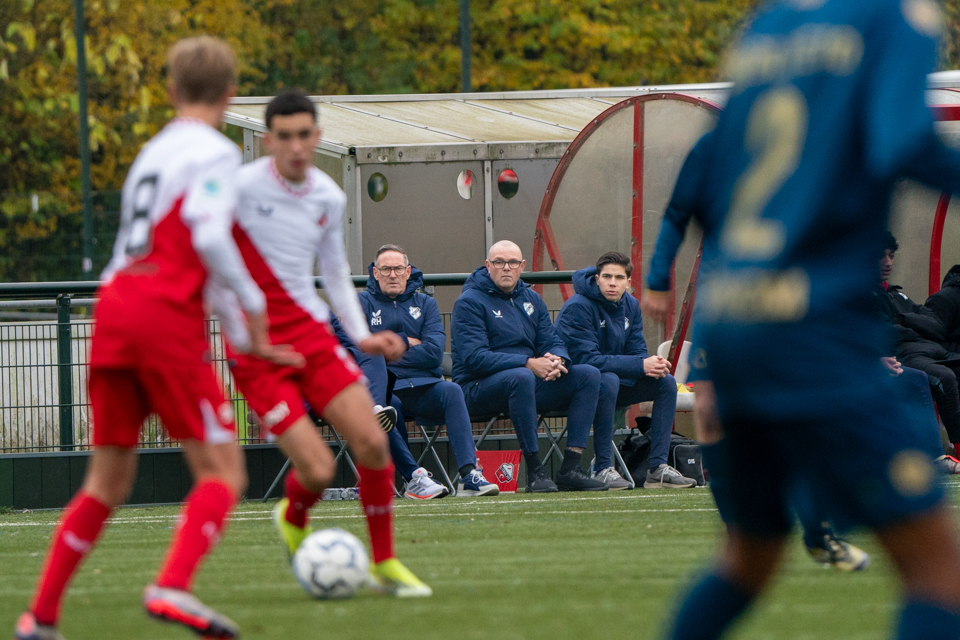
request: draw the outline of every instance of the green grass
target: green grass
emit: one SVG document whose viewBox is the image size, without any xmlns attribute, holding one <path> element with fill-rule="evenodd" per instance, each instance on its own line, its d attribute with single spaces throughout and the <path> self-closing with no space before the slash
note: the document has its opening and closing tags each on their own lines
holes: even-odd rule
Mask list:
<svg viewBox="0 0 960 640">
<path fill-rule="evenodd" d="M 505 496 L 489 499 L 448 499 L 427 503 L 399 502 L 396 520 L 398 556 L 436 591 L 432 599 L 400 600 L 366 592 L 349 601 L 321 602 L 309 599 L 291 576 L 269 518 L 272 504 L 246 503 L 240 505 L 225 537 L 198 577 L 196 594 L 240 623 L 245 639 L 329 638 L 339 640 L 377 638 L 431 640 L 656 638 L 682 589 L 715 551 L 722 530 L 708 490 L 675 492 L 639 490 L 598 495 Z M 139 605 L 141 588 L 152 579 L 170 536 L 178 510 L 165 507 L 120 509 L 96 551 L 88 558 L 65 602 L 62 631 L 68 640 L 184 639 L 194 637 L 186 631 L 147 620 Z M 852 575 L 821 568 L 810 561 L 797 538 L 781 579 L 755 612 L 737 629 L 737 638 L 831 639 L 884 638 L 896 610 L 896 587 L 892 572 L 871 537 L 854 535 L 851 540 L 869 550 L 875 562 L 867 572 Z M 0 515 L 0 634 L 6 633 L 29 600 L 57 512 L 35 512 Z M 356 501 L 321 503 L 313 512 L 315 526 L 339 526 L 365 539 L 365 525 Z"/>
</svg>

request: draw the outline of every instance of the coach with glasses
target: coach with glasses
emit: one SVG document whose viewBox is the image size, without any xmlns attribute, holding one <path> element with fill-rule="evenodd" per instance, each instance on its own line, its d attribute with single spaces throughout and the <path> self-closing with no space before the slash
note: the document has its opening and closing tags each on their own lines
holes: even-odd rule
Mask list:
<svg viewBox="0 0 960 640">
<path fill-rule="evenodd" d="M 457 496 L 493 496 L 499 493 L 498 486 L 488 481 L 476 467 L 476 455 L 470 419 L 460 386 L 443 379 L 441 368 L 446 338 L 436 300 L 419 291 L 423 284 L 423 273 L 411 265 L 404 250 L 393 243 L 381 246 L 370 266 L 366 290 L 358 294 L 371 333 L 390 329 L 407 342 L 408 350 L 399 361 L 389 362 L 351 350 L 364 373 L 376 401 L 394 406 L 403 417 L 444 423 L 461 479 L 457 488 Z M 425 475 L 427 471 L 417 468 L 407 446 L 401 419 L 391 438 L 391 450 L 408 485 L 407 496 L 418 498 L 433 497 L 439 486 Z"/>
<path fill-rule="evenodd" d="M 511 241 L 499 241 L 490 248 L 485 265 L 469 276 L 454 307 L 451 325 L 453 357 L 453 378 L 462 388 L 471 415 L 491 415 L 508 411 L 527 464 L 527 490 L 533 492 L 607 490 L 606 484 L 588 477 L 581 469 L 581 459 L 596 412 L 601 391 L 600 371 L 590 365 L 571 365 L 567 350 L 555 331 L 545 303 L 520 277 L 525 263 L 519 247 Z M 554 482 L 548 478 L 539 458 L 537 432 L 539 411 L 568 411 L 568 437 L 563 462 Z"/>
</svg>

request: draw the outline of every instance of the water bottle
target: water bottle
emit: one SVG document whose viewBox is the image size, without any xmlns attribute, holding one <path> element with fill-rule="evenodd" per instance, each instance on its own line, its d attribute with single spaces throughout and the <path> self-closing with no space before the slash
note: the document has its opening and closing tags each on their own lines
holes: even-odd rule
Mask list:
<svg viewBox="0 0 960 640">
<path fill-rule="evenodd" d="M 321 499 L 325 501 L 338 500 L 342 500 L 342 493 L 340 488 L 328 488 L 323 491 L 321 495 Z"/>
<path fill-rule="evenodd" d="M 324 490 L 321 495 L 321 499 L 326 501 L 337 500 L 359 500 L 359 489 L 355 487 L 347 487 L 345 488 L 329 488 Z"/>
</svg>

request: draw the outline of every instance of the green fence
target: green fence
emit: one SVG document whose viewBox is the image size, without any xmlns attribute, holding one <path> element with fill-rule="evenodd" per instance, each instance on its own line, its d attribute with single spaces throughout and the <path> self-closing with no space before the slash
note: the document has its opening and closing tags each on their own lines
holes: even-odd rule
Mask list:
<svg viewBox="0 0 960 640">
<path fill-rule="evenodd" d="M 6 312 L 7 322 L 0 321 L 0 454 L 84 451 L 91 445 L 91 424 L 86 381 L 89 344 L 93 326 L 89 311 L 98 282 L 48 282 L 44 283 L 0 283 L 0 312 Z M 209 321 L 210 345 L 214 366 L 224 385 L 225 395 L 232 400 L 237 418 L 238 437 L 242 445 L 263 444 L 264 435 L 242 396 L 235 388 L 225 358 L 221 333 L 217 321 Z M 176 443 L 169 440 L 156 417 L 150 417 L 141 428 L 139 447 L 151 449 L 174 447 Z M 573 272 L 541 272 L 525 274 L 524 280 L 534 284 L 553 284 L 570 282 Z M 469 274 L 432 274 L 424 276 L 425 286 L 461 286 Z M 493 433 L 513 434 L 512 426 L 508 422 L 494 426 Z M 364 286 L 367 277 L 354 277 L 355 286 Z M 9 320 L 13 309 L 23 315 L 23 319 Z M 444 324 L 449 333 L 449 315 L 443 314 Z"/>
</svg>

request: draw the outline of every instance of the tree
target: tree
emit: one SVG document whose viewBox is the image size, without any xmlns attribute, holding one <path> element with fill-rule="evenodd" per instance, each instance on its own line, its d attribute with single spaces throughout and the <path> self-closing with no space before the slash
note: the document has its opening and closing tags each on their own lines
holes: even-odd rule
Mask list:
<svg viewBox="0 0 960 640">
<path fill-rule="evenodd" d="M 0 210 L 0 247 L 15 247 L 19 239 L 43 237 L 57 232 L 62 219 L 79 216 L 79 169 L 78 110 L 73 0 L 14 0 L 0 4 L 0 25 L 7 25 L 0 35 L 0 165 L 0 192 L 6 196 Z M 86 44 L 93 187 L 97 190 L 118 189 L 140 146 L 172 116 L 163 81 L 164 53 L 175 40 L 202 32 L 223 37 L 233 46 L 241 61 L 241 90 L 263 77 L 259 68 L 266 65 L 268 30 L 250 4 L 240 0 L 168 0 L 164 2 L 105 0 L 86 1 Z M 35 213 L 29 205 L 29 192 L 52 193 L 57 205 L 41 207 Z"/>
<path fill-rule="evenodd" d="M 224 37 L 241 59 L 240 95 L 270 95 L 282 86 L 299 86 L 311 93 L 339 94 L 456 92 L 461 84 L 457 1 L 449 0 L 86 0 L 88 81 L 94 190 L 117 190 L 140 146 L 172 116 L 164 85 L 163 67 L 166 50 L 178 38 L 203 33 Z M 719 81 L 722 56 L 757 0 L 472 0 L 473 84 L 477 92 Z M 54 234 L 72 235 L 79 226 L 79 161 L 73 0 L 6 0 L 0 6 L 0 202 L 0 279 L 25 277 L 28 263 L 14 250 L 23 239 L 38 242 Z M 942 68 L 960 67 L 960 0 L 949 0 L 944 9 L 947 22 Z M 71 255 L 79 239 L 46 245 L 50 254 Z M 36 212 L 28 194 L 43 192 Z M 110 248 L 100 245 L 96 251 L 103 257 Z"/>
<path fill-rule="evenodd" d="M 519 90 L 712 81 L 716 79 L 721 55 L 749 10 L 758 4 L 758 0 L 727 0 L 721 3 L 698 0 L 640 3 L 628 0 L 476 0 L 472 1 L 473 85 L 477 90 Z M 295 0 L 260 12 L 272 29 L 274 54 L 257 89 L 270 94 L 280 85 L 299 85 L 309 91 L 326 93 L 449 92 L 460 90 L 460 57 L 457 3 L 447 0 L 356 0 L 347 4 L 330 0 Z"/>
</svg>

